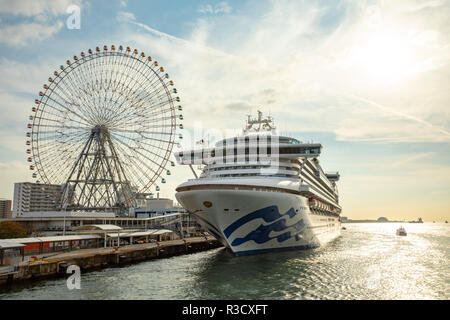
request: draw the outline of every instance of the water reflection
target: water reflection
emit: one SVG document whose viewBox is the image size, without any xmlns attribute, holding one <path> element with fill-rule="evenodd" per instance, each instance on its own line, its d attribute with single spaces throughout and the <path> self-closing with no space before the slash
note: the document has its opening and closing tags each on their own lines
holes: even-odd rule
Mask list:
<svg viewBox="0 0 450 320">
<path fill-rule="evenodd" d="M 403 224 L 409 235 L 405 237 L 396 236 L 395 231 L 400 224 L 388 223 L 348 224 L 340 237 L 326 246 L 317 249 L 292 251 L 237 257 L 222 248 L 195 254 L 145 262 L 123 267 L 109 268 L 82 275 L 81 290 L 68 290 L 64 279 L 42 281 L 0 290 L 0 299 L 450 299 L 450 278 L 449 274 L 450 246 L 449 227 L 444 224 Z"/>
</svg>

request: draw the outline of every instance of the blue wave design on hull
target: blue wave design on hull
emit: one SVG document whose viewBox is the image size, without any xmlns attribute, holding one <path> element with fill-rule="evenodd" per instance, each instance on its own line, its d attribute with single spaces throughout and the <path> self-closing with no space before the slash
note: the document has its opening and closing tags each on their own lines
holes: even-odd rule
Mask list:
<svg viewBox="0 0 450 320">
<path fill-rule="evenodd" d="M 296 236 L 296 241 L 300 240 L 299 239 L 298 235 L 300 235 L 305 225 L 302 218 L 298 222 L 291 226 L 286 226 L 286 221 L 287 220 L 283 219 L 269 225 L 261 225 L 256 229 L 249 233 L 243 238 L 237 238 L 232 242 L 232 246 L 237 246 L 248 241 L 252 240 L 257 243 L 260 244 L 264 243 L 273 239 L 277 239 L 279 243 L 283 242 L 289 239 L 294 236 Z M 269 234 L 273 231 L 279 232 L 292 227 L 300 232 L 293 233 L 293 234 L 289 231 L 273 237 L 270 237 Z"/>
<path fill-rule="evenodd" d="M 286 217 L 293 218 L 296 213 L 292 207 L 284 214 L 280 214 L 277 206 L 270 206 L 265 208 L 255 211 L 237 220 L 224 230 L 224 234 L 228 239 L 234 231 L 251 221 L 259 218 L 263 219 L 268 225 L 259 224 L 258 228 L 252 231 L 242 238 L 236 238 L 231 244 L 233 247 L 238 246 L 248 241 L 252 240 L 259 245 L 276 238 L 279 243 L 283 242 L 293 237 L 298 241 L 301 239 L 301 235 L 305 227 L 305 222 L 301 219 L 292 225 L 286 225 Z M 289 228 L 293 228 L 296 231 L 288 231 L 272 237 L 268 236 L 272 231 L 277 232 L 281 232 Z"/>
<path fill-rule="evenodd" d="M 224 234 L 227 238 L 237 229 L 243 225 L 251 221 L 256 219 L 261 218 L 266 222 L 272 222 L 282 217 L 287 215 L 291 218 L 295 217 L 296 212 L 293 208 L 289 209 L 286 213 L 282 215 L 280 214 L 277 206 L 270 206 L 265 208 L 257 210 L 240 218 L 230 225 L 224 230 Z"/>
</svg>

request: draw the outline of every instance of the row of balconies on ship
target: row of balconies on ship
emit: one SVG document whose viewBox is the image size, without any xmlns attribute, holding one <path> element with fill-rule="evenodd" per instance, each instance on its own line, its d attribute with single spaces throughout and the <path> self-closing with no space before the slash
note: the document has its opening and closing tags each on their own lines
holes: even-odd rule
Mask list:
<svg viewBox="0 0 450 320">
<path fill-rule="evenodd" d="M 243 176 L 247 175 L 260 176 L 283 176 L 298 177 L 298 170 L 289 170 L 277 168 L 262 167 L 257 169 L 236 169 L 228 168 L 224 170 L 211 171 L 207 171 L 202 174 L 200 178 L 207 177 L 221 177 L 225 175 L 229 177 L 234 176 Z"/>
<path fill-rule="evenodd" d="M 227 163 L 218 163 L 210 164 L 205 167 L 205 170 L 211 170 L 211 171 L 230 168 L 239 169 L 257 169 L 263 167 L 268 167 L 291 168 L 299 170 L 300 169 L 300 165 L 298 161 L 294 160 L 278 161 L 274 160 L 270 161 L 265 161 L 262 160 L 258 161 L 252 161 L 244 162 L 246 161 Z"/>
<path fill-rule="evenodd" d="M 248 173 L 253 175 L 264 174 L 264 175 L 271 174 L 277 174 L 277 172 L 281 174 L 285 174 L 298 176 L 300 166 L 297 161 L 276 161 L 266 162 L 262 161 L 242 162 L 232 163 L 216 164 L 212 164 L 208 165 L 203 168 L 203 175 L 220 175 L 224 174 L 224 173 L 228 175 L 233 174 L 246 174 Z"/>
<path fill-rule="evenodd" d="M 338 198 L 325 193 L 317 189 L 317 187 L 309 184 L 302 184 L 299 188 L 300 193 L 309 199 L 313 198 L 320 202 L 330 205 L 336 208 L 337 212 L 340 212 L 341 208 L 338 203 Z M 312 204 L 311 202 L 310 205 Z"/>
<path fill-rule="evenodd" d="M 341 212 L 341 208 L 337 206 L 332 205 L 319 200 L 313 197 L 310 197 L 308 200 L 309 205 L 311 209 L 315 209 L 321 211 L 332 212 L 330 213 L 338 214 Z"/>
<path fill-rule="evenodd" d="M 174 154 L 176 159 L 179 164 L 202 164 L 225 163 L 247 162 L 258 161 L 258 160 L 267 161 L 282 159 L 292 159 L 308 157 L 319 157 L 322 148 L 321 144 L 280 145 L 262 145 L 256 144 L 254 145 L 238 145 L 228 148 L 220 147 L 208 148 L 193 150 L 175 152 Z"/>
</svg>

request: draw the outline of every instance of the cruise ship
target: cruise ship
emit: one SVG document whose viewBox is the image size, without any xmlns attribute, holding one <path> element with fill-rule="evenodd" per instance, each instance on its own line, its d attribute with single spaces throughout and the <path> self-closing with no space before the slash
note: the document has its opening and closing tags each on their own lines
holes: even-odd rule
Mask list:
<svg viewBox="0 0 450 320">
<path fill-rule="evenodd" d="M 242 135 L 221 140 L 211 147 L 203 145 L 191 150 L 175 152 L 175 158 L 179 164 L 190 166 L 195 178 L 183 183 L 176 188 L 176 197 L 179 203 L 195 216 L 200 224 L 227 247 L 236 255 L 242 255 L 292 249 L 304 249 L 317 247 L 333 240 L 340 235 L 340 211 L 337 184 L 339 172 L 325 173 L 319 164 L 322 145 L 318 143 L 306 143 L 294 138 L 278 135 L 273 118 L 269 116 L 265 118 L 259 110 L 256 118 L 248 117 Z M 198 176 L 193 166 L 197 166 L 202 173 Z"/>
</svg>

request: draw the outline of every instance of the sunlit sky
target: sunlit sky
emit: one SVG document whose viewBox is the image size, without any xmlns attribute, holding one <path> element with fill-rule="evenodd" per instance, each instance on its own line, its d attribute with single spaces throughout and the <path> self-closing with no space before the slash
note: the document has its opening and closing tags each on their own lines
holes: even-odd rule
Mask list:
<svg viewBox="0 0 450 320">
<path fill-rule="evenodd" d="M 184 148 L 194 141 L 194 128 L 202 127 L 205 136 L 210 128 L 223 131 L 242 128 L 246 115 L 260 110 L 273 116 L 280 132 L 307 141 L 321 142 L 324 148 L 320 160 L 325 171 L 340 171 L 339 187 L 343 216 L 355 219 L 386 217 L 392 220 L 409 220 L 421 217 L 426 221 L 450 220 L 450 19 L 450 1 L 431 0 L 359 1 L 124 1 L 46 1 L 32 0 L 12 1 L 0 0 L 0 11 L 0 197 L 12 199 L 14 181 L 32 181 L 25 154 L 26 126 L 33 102 L 42 86 L 57 67 L 72 56 L 95 46 L 116 44 L 134 47 L 157 58 L 174 80 L 184 106 L 183 117 L 188 139 L 183 140 Z M 162 187 L 161 196 L 173 198 L 175 187 L 193 175 L 188 167 L 177 166 Z M 65 11 L 73 3 L 82 8 L 80 29 L 68 29 L 65 22 L 70 15 Z"/>
</svg>

